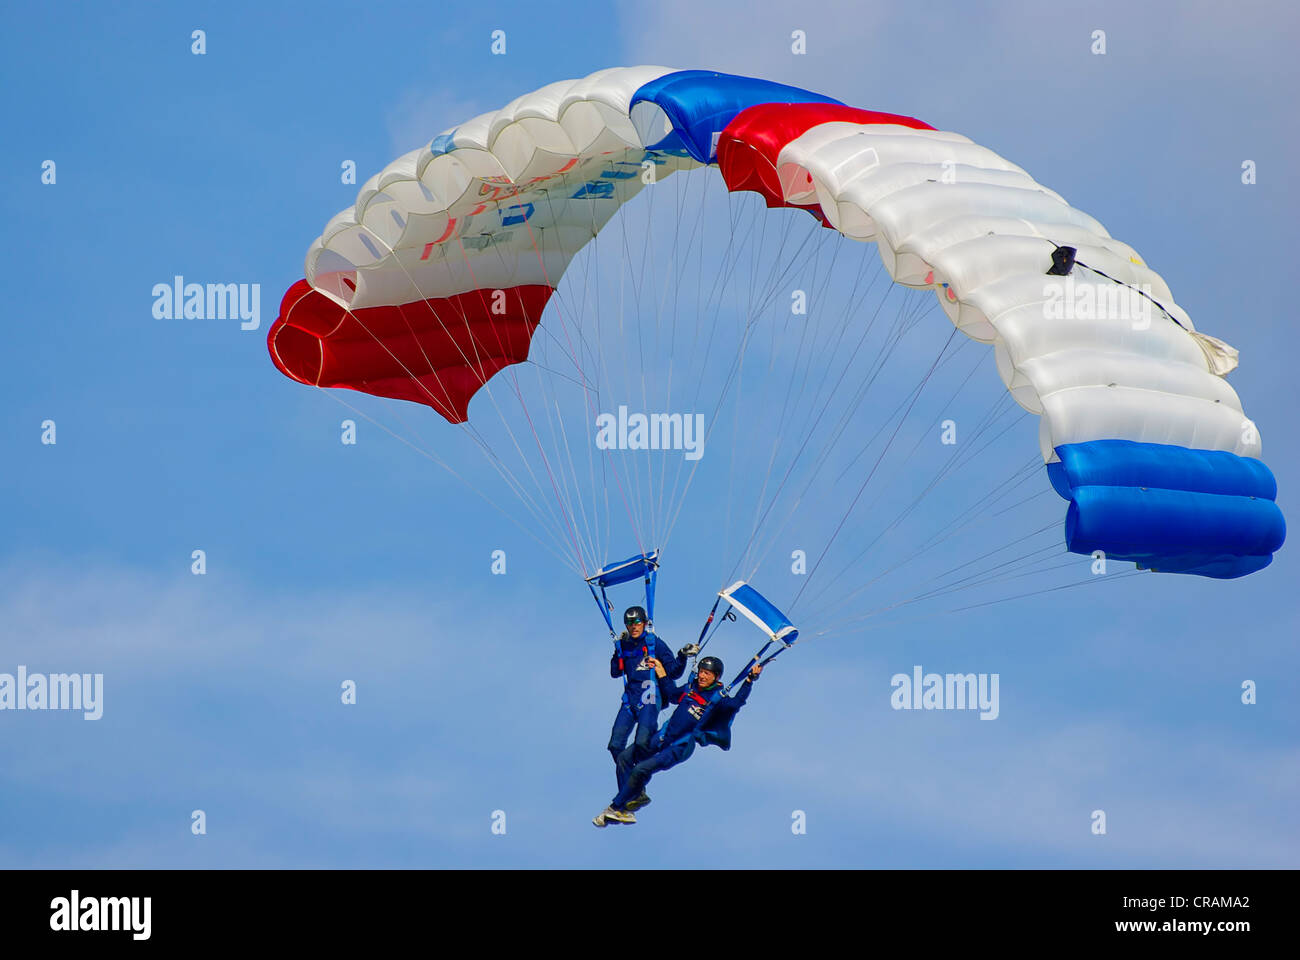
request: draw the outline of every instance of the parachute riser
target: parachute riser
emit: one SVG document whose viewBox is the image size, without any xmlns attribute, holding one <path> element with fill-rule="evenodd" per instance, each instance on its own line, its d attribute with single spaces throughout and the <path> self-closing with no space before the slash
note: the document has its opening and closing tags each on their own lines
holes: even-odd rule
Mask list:
<svg viewBox="0 0 1300 960">
<path fill-rule="evenodd" d="M 589 580 L 587 584 L 597 605 L 606 621 L 610 632 L 610 636 L 612 640 L 616 640 L 617 636 L 614 629 L 611 614 L 611 606 L 607 598 L 603 586 L 598 595 L 594 585 Z"/>
<path fill-rule="evenodd" d="M 724 689 L 724 694 L 729 695 L 732 688 L 738 685 L 755 666 L 765 667 L 789 647 L 785 645 L 779 647 L 775 653 L 763 660 L 763 655 L 774 641 L 768 641 L 758 653 L 750 659 L 744 668 Z"/>
<path fill-rule="evenodd" d="M 723 597 L 719 595 L 704 624 L 697 639 L 696 644 L 699 648 L 691 658 L 690 675 L 692 680 L 697 676 L 696 662 L 719 627 L 728 620 L 735 622 L 736 618 L 730 604 L 710 633 L 709 629 L 714 620 L 718 607 L 721 603 Z"/>
</svg>

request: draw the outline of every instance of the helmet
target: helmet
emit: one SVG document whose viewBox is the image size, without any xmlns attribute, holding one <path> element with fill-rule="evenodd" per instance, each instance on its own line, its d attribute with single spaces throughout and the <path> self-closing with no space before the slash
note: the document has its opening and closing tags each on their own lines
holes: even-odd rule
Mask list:
<svg viewBox="0 0 1300 960">
<path fill-rule="evenodd" d="M 724 669 L 723 663 L 719 658 L 712 656 L 707 656 L 699 661 L 697 670 L 706 670 L 712 673 L 716 679 L 721 679 Z"/>
<path fill-rule="evenodd" d="M 644 608 L 640 606 L 632 606 L 625 611 L 624 620 L 625 625 L 630 625 L 639 622 L 643 623 L 648 621 L 648 617 Z"/>
</svg>

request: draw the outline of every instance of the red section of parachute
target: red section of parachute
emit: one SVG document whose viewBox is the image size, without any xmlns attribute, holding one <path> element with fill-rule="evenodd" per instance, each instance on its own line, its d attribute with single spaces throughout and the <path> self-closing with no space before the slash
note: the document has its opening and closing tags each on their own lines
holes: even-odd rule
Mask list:
<svg viewBox="0 0 1300 960">
<path fill-rule="evenodd" d="M 279 316 L 268 332 L 268 349 L 277 368 L 296 381 L 322 387 L 340 387 L 428 405 L 454 424 L 466 421 L 469 400 L 487 380 L 506 366 L 526 361 L 532 336 L 553 289 L 544 285 L 522 285 L 498 291 L 478 290 L 396 306 L 375 306 L 350 311 L 301 280 L 291 286 L 282 301 Z"/>
<path fill-rule="evenodd" d="M 781 149 L 813 127 L 827 122 L 845 122 L 861 124 L 890 124 L 928 130 L 935 128 L 915 118 L 872 111 L 836 104 L 810 103 L 806 104 L 764 104 L 751 107 L 739 113 L 721 133 L 716 154 L 717 164 L 730 191 L 754 191 L 763 196 L 769 207 L 797 207 L 808 210 L 827 225 L 825 217 L 817 203 L 806 206 L 788 203 L 783 199 L 777 175 L 776 162 Z"/>
</svg>

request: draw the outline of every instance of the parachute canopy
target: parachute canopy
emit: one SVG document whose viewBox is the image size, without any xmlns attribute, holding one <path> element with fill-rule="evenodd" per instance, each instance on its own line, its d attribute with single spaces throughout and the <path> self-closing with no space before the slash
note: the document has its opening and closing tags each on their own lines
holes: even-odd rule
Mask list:
<svg viewBox="0 0 1300 960">
<path fill-rule="evenodd" d="M 1224 375 L 1236 364 L 1230 346 L 1198 333 L 1162 278 L 1099 222 L 986 147 L 912 118 L 861 110 L 809 91 L 753 78 L 646 66 L 603 70 L 582 79 L 557 82 L 453 128 L 391 164 L 361 187 L 356 204 L 333 218 L 308 252 L 304 279 L 290 288 L 267 338 L 273 362 L 288 376 L 306 384 L 353 389 L 430 406 L 453 424 L 467 420 L 471 398 L 504 367 L 523 362 L 553 291 L 573 257 L 634 195 L 676 171 L 716 163 L 729 190 L 757 191 L 770 207 L 800 206 L 849 239 L 875 243 L 885 269 L 897 284 L 933 291 L 950 321 L 966 336 L 992 346 L 996 369 L 1017 404 L 1040 417 L 1039 448 L 1054 489 L 1069 502 L 1065 528 L 1067 549 L 1161 570 L 1224 578 L 1245 575 L 1268 565 L 1286 535 L 1274 480 L 1260 460 L 1260 436 Z M 1075 252 L 1063 277 L 1052 266 L 1066 245 Z"/>
</svg>

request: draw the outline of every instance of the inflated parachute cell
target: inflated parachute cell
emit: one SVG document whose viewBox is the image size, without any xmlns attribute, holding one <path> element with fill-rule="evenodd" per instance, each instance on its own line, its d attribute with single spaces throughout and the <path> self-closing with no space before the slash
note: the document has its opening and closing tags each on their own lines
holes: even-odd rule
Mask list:
<svg viewBox="0 0 1300 960">
<path fill-rule="evenodd" d="M 310 385 L 343 387 L 429 405 L 453 423 L 467 419 L 470 399 L 499 369 L 523 361 L 550 294 L 574 255 L 644 186 L 643 165 L 654 164 L 657 178 L 703 164 L 717 165 L 729 190 L 757 191 L 770 207 L 801 207 L 850 239 L 873 242 L 894 282 L 934 292 L 948 317 L 965 335 L 992 346 L 998 372 L 1017 403 L 1040 417 L 1039 444 L 1053 486 L 1069 503 L 1065 532 L 1068 549 L 1159 570 L 1225 578 L 1245 575 L 1266 566 L 1286 536 L 1274 479 L 1260 459 L 1261 439 L 1225 376 L 1236 364 L 1235 350 L 1198 332 L 1161 277 L 1098 222 L 991 150 L 912 118 L 851 108 L 832 98 L 769 81 L 703 71 L 634 66 L 550 85 L 442 133 L 425 148 L 401 157 L 362 187 L 354 207 L 337 214 L 308 252 L 305 278 L 289 290 L 268 340 L 273 360 L 286 375 Z M 1075 300 L 1111 304 L 1141 288 L 1146 322 L 1112 309 L 1072 317 L 1056 310 L 1045 280 L 1068 284 Z M 1075 265 L 1067 278 L 1047 276 L 1059 248 L 1072 247 Z"/>
<path fill-rule="evenodd" d="M 405 304 L 362 307 L 350 311 L 303 280 L 291 287 L 282 301 L 280 315 L 283 327 L 270 341 L 273 362 L 288 376 L 314 386 L 347 387 L 386 397 L 427 404 L 453 423 L 466 421 L 468 401 L 483 383 L 505 366 L 526 360 L 532 335 L 552 290 L 541 284 L 516 286 L 506 291 L 500 316 L 492 313 L 490 295 L 478 290 Z"/>
</svg>

